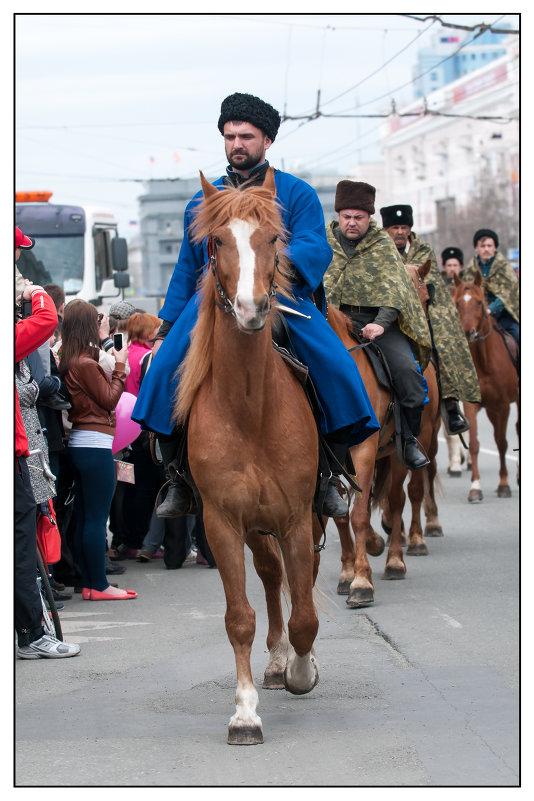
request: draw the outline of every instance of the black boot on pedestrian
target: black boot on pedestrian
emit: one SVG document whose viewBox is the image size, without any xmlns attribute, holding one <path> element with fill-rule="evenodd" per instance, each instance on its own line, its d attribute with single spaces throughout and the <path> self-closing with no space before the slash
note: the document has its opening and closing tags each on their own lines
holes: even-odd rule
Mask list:
<svg viewBox="0 0 534 801">
<path fill-rule="evenodd" d="M 451 435 L 460 434 L 469 430 L 469 424 L 462 413 L 459 405 L 459 401 L 454 398 L 451 397 L 443 399 L 443 404 L 445 408 L 446 416 L 446 426 L 447 432 Z"/>
<path fill-rule="evenodd" d="M 161 518 L 175 518 L 188 515 L 193 504 L 193 493 L 189 486 L 177 472 L 178 468 L 177 456 L 178 450 L 178 440 L 174 438 L 165 440 L 158 438 L 159 445 L 164 466 L 169 479 L 166 496 L 156 509 L 156 517 Z"/>
</svg>

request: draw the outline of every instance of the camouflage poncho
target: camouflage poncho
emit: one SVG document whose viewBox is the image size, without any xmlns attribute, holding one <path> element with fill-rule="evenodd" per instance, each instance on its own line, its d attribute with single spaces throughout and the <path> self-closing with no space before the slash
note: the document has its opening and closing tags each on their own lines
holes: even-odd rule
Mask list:
<svg viewBox="0 0 534 801">
<path fill-rule="evenodd" d="M 399 310 L 398 324 L 400 329 L 410 341 L 413 353 L 423 372 L 431 356 L 431 344 L 429 330 L 423 310 L 416 291 L 392 240 L 386 232 L 378 227 L 375 221 L 371 220 L 368 231 L 357 245 L 353 255 L 348 257 L 334 235 L 338 222 L 333 220 L 327 227 L 327 239 L 333 250 L 333 259 L 323 278 L 327 300 L 338 309 L 341 304 L 373 307 L 388 306 Z"/>
<path fill-rule="evenodd" d="M 515 272 L 509 263 L 501 253 L 497 250 L 494 260 L 487 278 L 482 277 L 482 285 L 487 293 L 488 291 L 501 300 L 506 310 L 513 318 L 517 322 L 519 322 L 519 284 L 517 276 Z M 477 269 L 479 269 L 477 256 L 475 255 L 468 264 L 465 269 L 462 277 L 464 281 L 473 279 Z"/>
<path fill-rule="evenodd" d="M 409 250 L 400 256 L 404 263 L 419 266 L 431 259 L 431 269 L 426 278 L 426 283 L 432 283 L 435 288 L 435 297 L 433 303 L 429 305 L 429 316 L 435 348 L 437 352 L 442 398 L 452 397 L 458 400 L 477 403 L 481 400 L 479 384 L 469 348 L 461 322 L 450 292 L 445 284 L 439 271 L 433 249 L 428 243 L 422 242 L 413 231 L 409 238 Z"/>
</svg>

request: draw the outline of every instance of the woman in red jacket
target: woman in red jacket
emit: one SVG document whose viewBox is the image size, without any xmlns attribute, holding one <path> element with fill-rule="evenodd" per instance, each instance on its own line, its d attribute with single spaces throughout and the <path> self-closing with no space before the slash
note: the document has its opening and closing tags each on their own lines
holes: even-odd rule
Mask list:
<svg viewBox="0 0 534 801">
<path fill-rule="evenodd" d="M 115 487 L 115 467 L 112 450 L 116 422 L 114 410 L 124 389 L 127 348 L 114 352 L 116 363 L 110 381 L 99 363 L 99 323 L 96 307 L 82 300 L 73 300 L 65 308 L 62 329 L 62 351 L 60 369 L 70 394 L 72 406 L 68 415 L 72 426 L 68 449 L 74 472 L 76 507 L 75 553 L 83 580 L 82 597 L 86 600 L 124 600 L 137 597 L 137 592 L 113 587 L 108 583 L 105 566 L 106 540 L 106 526 Z"/>
</svg>

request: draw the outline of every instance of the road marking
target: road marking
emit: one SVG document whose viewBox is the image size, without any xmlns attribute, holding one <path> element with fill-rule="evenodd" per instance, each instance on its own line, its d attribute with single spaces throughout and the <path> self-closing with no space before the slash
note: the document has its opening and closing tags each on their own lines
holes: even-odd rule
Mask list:
<svg viewBox="0 0 534 801">
<path fill-rule="evenodd" d="M 463 625 L 458 621 L 451 617 L 445 613 L 442 613 L 438 608 L 436 610 L 439 616 L 443 619 L 445 623 L 453 628 L 463 628 Z"/>
<path fill-rule="evenodd" d="M 495 456 L 496 457 L 500 457 L 497 451 L 484 448 L 480 448 L 478 453 L 483 453 L 487 455 Z M 518 457 L 511 454 L 505 454 L 505 458 L 511 461 L 518 462 Z M 442 437 L 438 437 L 438 441 L 441 442 L 446 443 L 446 439 Z"/>
</svg>

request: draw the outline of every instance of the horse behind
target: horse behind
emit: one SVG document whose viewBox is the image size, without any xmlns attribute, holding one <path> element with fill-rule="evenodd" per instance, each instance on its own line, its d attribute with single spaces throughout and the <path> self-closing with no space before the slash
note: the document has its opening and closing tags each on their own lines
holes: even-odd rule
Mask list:
<svg viewBox="0 0 534 801">
<path fill-rule="evenodd" d="M 330 325 L 350 351 L 358 367 L 381 429 L 363 442 L 351 448 L 351 455 L 362 492 L 361 497 L 355 500 L 350 513 L 350 524 L 354 533 L 355 546 L 351 536 L 348 518 L 334 520 L 340 536 L 342 568 L 338 583 L 337 594 L 348 594 L 347 605 L 353 608 L 368 606 L 374 603 L 374 587 L 371 568 L 367 554 L 378 557 L 385 548 L 384 540 L 374 529 L 371 523 L 371 506 L 380 505 L 383 515 L 382 525 L 391 534 L 383 579 L 403 579 L 407 571 L 402 551 L 403 537 L 402 515 L 406 498 L 403 486 L 409 470 L 398 461 L 394 438 L 394 424 L 391 393 L 380 385 L 364 349 L 356 349 L 352 333 L 352 323 L 343 313 L 328 305 L 328 319 Z M 442 536 L 434 495 L 434 481 L 436 474 L 437 435 L 440 423 L 437 381 L 434 368 L 431 363 L 424 372 L 429 388 L 430 403 L 426 405 L 422 417 L 422 427 L 419 439 L 430 459 L 430 464 L 421 470 L 412 472 L 408 486 L 408 492 L 412 508 L 412 517 L 408 537 L 407 554 L 415 556 L 427 555 L 428 551 L 423 535 L 421 520 L 421 508 L 423 504 L 427 520 L 425 536 Z M 424 279 L 430 267 L 430 262 L 410 273 L 423 305 L 429 299 Z"/>
<path fill-rule="evenodd" d="M 492 424 L 500 461 L 499 482 L 496 492 L 499 497 L 507 498 L 511 496 L 506 461 L 507 440 L 506 433 L 511 404 L 515 402 L 519 408 L 519 381 L 517 373 L 502 337 L 496 329 L 494 320 L 488 312 L 483 289 L 481 272 L 477 270 L 473 280 L 463 282 L 455 275 L 455 291 L 453 296 L 468 342 L 479 382 L 481 397 L 481 403 L 464 402 L 464 412 L 470 426 L 469 435 L 469 450 L 472 470 L 470 491 L 468 497 L 468 502 L 480 502 L 483 498 L 478 465 L 479 442 L 477 434 L 477 415 L 480 408 L 485 408 L 488 418 Z M 519 433 L 517 422 L 515 430 Z"/>
<path fill-rule="evenodd" d="M 188 423 L 188 453 L 191 472 L 201 497 L 206 534 L 223 583 L 226 600 L 225 628 L 234 650 L 237 674 L 236 710 L 229 723 L 228 744 L 245 745 L 263 743 L 262 722 L 256 711 L 259 699 L 251 674 L 250 657 L 255 631 L 255 614 L 246 597 L 244 544 L 251 549 L 256 570 L 264 586 L 268 616 L 267 644 L 270 656 L 262 687 L 300 694 L 309 692 L 318 681 L 318 669 L 312 649 L 319 626 L 312 595 L 319 559 L 312 535 L 312 507 L 318 469 L 318 440 L 316 424 L 301 384 L 272 346 L 271 327 L 272 301 L 276 284 L 279 291 L 289 291 L 281 240 L 284 232 L 275 200 L 274 171 L 269 171 L 262 187 L 218 190 L 201 176 L 203 196 L 193 229 L 194 240 L 210 239 L 214 251 L 204 280 L 198 321 L 193 331 L 190 348 L 182 366 L 176 409 L 177 420 Z M 291 598 L 291 613 L 286 634 L 282 613 L 280 593 L 285 570 Z"/>
</svg>

